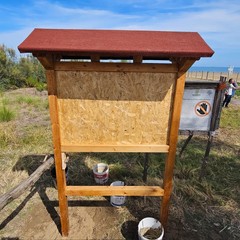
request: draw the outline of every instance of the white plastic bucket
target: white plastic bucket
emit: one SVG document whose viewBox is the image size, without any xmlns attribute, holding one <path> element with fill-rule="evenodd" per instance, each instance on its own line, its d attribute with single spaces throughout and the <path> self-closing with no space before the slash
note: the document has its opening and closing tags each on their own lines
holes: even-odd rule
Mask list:
<svg viewBox="0 0 240 240">
<path fill-rule="evenodd" d="M 93 168 L 94 178 L 96 183 L 99 184 L 103 184 L 107 182 L 109 177 L 109 168 L 107 164 L 103 163 L 99 163 L 93 166 Z"/>
<path fill-rule="evenodd" d="M 161 223 L 156 219 L 151 217 L 148 217 L 141 220 L 138 225 L 138 236 L 139 240 L 150 240 L 148 239 L 155 240 L 162 240 L 163 238 L 164 233 L 164 229 Z"/>
<path fill-rule="evenodd" d="M 124 205 L 125 203 L 126 197 L 124 196 L 111 196 L 110 199 L 111 205 L 115 207 L 119 207 Z M 111 186 L 123 186 L 125 185 L 124 182 L 120 181 L 116 181 L 112 183 L 111 182 Z"/>
</svg>

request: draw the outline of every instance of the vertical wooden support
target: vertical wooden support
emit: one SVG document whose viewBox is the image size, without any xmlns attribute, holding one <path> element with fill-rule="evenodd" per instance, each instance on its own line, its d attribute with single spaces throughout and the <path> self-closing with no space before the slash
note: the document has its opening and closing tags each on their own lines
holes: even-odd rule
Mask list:
<svg viewBox="0 0 240 240">
<path fill-rule="evenodd" d="M 184 90 L 185 80 L 186 74 L 182 74 L 177 78 L 176 83 L 174 98 L 172 115 L 169 136 L 169 153 L 168 153 L 165 165 L 164 179 L 163 183 L 164 189 L 164 195 L 162 199 L 161 210 L 161 222 L 166 229 L 169 207 L 169 203 L 172 190 L 172 185 L 173 173 L 175 161 L 176 152 L 178 136 L 178 132 L 179 128 L 181 111 L 183 94 L 184 94 Z"/>
<path fill-rule="evenodd" d="M 215 93 L 214 104 L 213 103 L 212 115 L 210 127 L 210 131 L 214 131 L 219 128 L 221 114 L 222 110 L 222 104 L 224 97 L 224 93 L 227 86 L 226 83 L 226 77 L 220 76 L 219 84 L 217 89 Z"/>
<path fill-rule="evenodd" d="M 57 87 L 56 82 L 55 71 L 53 70 L 47 70 L 46 73 L 48 89 L 48 93 L 50 113 L 51 120 L 52 126 L 53 139 L 54 151 L 55 164 L 56 172 L 56 177 L 58 190 L 59 204 L 60 212 L 61 228 L 62 234 L 63 236 L 67 236 L 69 231 L 68 208 L 67 198 L 65 193 L 66 187 L 66 179 L 65 172 L 62 168 L 62 157 L 60 141 L 60 134 L 58 114 L 57 99 Z"/>
</svg>

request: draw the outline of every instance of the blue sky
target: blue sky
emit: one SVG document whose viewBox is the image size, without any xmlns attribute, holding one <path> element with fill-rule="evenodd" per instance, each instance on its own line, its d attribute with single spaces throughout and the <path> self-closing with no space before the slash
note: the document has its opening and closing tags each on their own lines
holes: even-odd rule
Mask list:
<svg viewBox="0 0 240 240">
<path fill-rule="evenodd" d="M 194 66 L 218 66 L 223 67 L 232 65 L 240 68 L 240 0 L 137 0 L 64 0 L 7 0 L 0 0 L 0 43 L 15 49 L 29 34 L 35 28 L 55 28 L 88 29 L 122 29 L 145 30 L 180 31 L 189 31 L 198 32 L 215 52 L 212 58 L 203 58 L 196 62 Z"/>
</svg>

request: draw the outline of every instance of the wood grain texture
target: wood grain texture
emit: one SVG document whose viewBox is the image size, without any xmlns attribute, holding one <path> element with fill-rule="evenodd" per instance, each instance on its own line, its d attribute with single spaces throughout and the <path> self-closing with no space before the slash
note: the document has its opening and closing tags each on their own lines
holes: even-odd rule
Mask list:
<svg viewBox="0 0 240 240">
<path fill-rule="evenodd" d="M 147 73 L 145 72 L 156 73 L 177 73 L 178 69 L 177 64 L 158 64 L 150 63 L 146 64 L 138 63 L 131 64 L 133 63 L 128 63 L 98 62 L 92 62 L 65 61 L 61 62 L 55 62 L 54 67 L 55 71 L 80 71 L 87 72 L 85 71 L 94 72 L 135 72 L 142 73 L 140 72 Z"/>
<path fill-rule="evenodd" d="M 67 152 L 141 152 L 162 153 L 167 153 L 169 149 L 169 146 L 167 145 L 108 145 L 105 144 L 101 145 L 62 145 L 61 147 L 62 151 Z"/>
<path fill-rule="evenodd" d="M 181 73 L 177 80 L 176 87 L 174 92 L 174 96 L 173 109 L 171 119 L 171 126 L 169 134 L 169 153 L 168 153 L 165 165 L 164 180 L 163 185 L 164 191 L 164 195 L 162 200 L 161 209 L 161 223 L 162 223 L 164 227 L 166 227 L 168 216 L 169 206 L 171 193 L 172 193 L 173 171 L 174 169 L 176 152 L 178 136 L 178 132 L 180 121 L 181 113 L 182 101 L 184 92 L 185 78 L 186 74 Z"/>
<path fill-rule="evenodd" d="M 64 236 L 68 236 L 69 229 L 68 208 L 67 198 L 65 194 L 66 183 L 66 179 L 65 172 L 62 168 L 62 154 L 60 140 L 60 133 L 58 113 L 57 98 L 56 91 L 57 93 L 57 84 L 55 75 L 55 71 L 51 70 L 46 71 L 48 90 L 49 108 L 52 127 L 54 154 L 56 173 L 56 178 L 58 190 L 59 205 L 60 211 L 61 229 L 63 237 Z"/>
<path fill-rule="evenodd" d="M 162 145 L 166 146 L 169 126 L 169 117 L 171 110 L 171 100 L 175 74 L 171 73 L 132 73 L 116 72 L 112 73 L 98 72 L 85 72 L 71 71 L 69 72 L 57 71 L 57 86 L 58 104 L 61 141 L 61 145 Z"/>
<path fill-rule="evenodd" d="M 161 188 L 156 186 L 67 186 L 66 189 L 66 194 L 69 196 L 121 196 L 163 196 L 165 191 Z"/>
</svg>

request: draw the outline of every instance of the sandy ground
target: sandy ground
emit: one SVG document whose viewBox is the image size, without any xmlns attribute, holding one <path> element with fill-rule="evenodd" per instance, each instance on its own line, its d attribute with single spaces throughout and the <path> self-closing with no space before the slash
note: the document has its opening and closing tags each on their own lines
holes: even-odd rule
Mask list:
<svg viewBox="0 0 240 240">
<path fill-rule="evenodd" d="M 61 233 L 57 195 L 56 190 L 51 183 L 49 187 L 42 187 L 40 184 L 37 189 L 33 189 L 25 193 L 21 198 L 20 203 L 14 201 L 1 211 L 0 218 L 0 236 L 2 240 L 39 239 L 44 239 L 48 240 L 55 239 L 108 239 L 127 239 L 131 240 L 138 239 L 137 232 L 137 226 L 140 219 L 148 214 L 147 209 L 148 201 L 142 208 L 142 212 L 135 213 L 128 208 L 128 203 L 131 199 L 127 201 L 126 206 L 119 208 L 112 207 L 109 202 L 109 199 L 102 198 L 94 200 L 88 198 L 69 201 L 69 219 L 70 229 L 68 237 L 62 237 Z M 180 211 L 175 211 L 172 205 L 170 211 L 168 228 L 165 233 L 164 239 L 179 239 L 177 240 L 186 239 L 192 240 L 201 239 L 226 239 L 217 231 L 211 231 L 205 238 L 201 238 L 197 233 L 198 229 L 190 229 L 185 226 L 179 221 L 180 217 L 175 215 Z M 231 104 L 240 104 L 240 100 L 234 98 Z M 11 212 L 11 214 L 5 214 Z"/>
<path fill-rule="evenodd" d="M 67 237 L 62 237 L 61 234 L 59 212 L 56 189 L 53 188 L 45 191 L 44 190 L 36 191 L 34 190 L 24 199 L 20 208 L 15 209 L 10 216 L 3 219 L 1 215 L 0 233 L 1 239 L 79 239 L 124 239 L 119 223 L 124 220 L 121 215 L 122 211 L 127 211 L 127 207 L 122 207 L 122 210 L 111 206 L 109 202 L 105 199 L 90 200 L 79 201 L 75 199 L 69 201 L 69 236 Z"/>
<path fill-rule="evenodd" d="M 70 228 L 69 235 L 66 239 L 112 239 L 116 236 L 116 239 L 121 239 L 121 234 L 120 229 L 117 228 L 117 218 L 119 217 L 117 212 L 114 208 L 110 207 L 69 207 Z M 59 219 L 57 215 L 53 222 L 53 220 L 50 215 L 46 208 L 39 202 L 34 208 L 29 216 L 29 223 L 25 224 L 18 234 L 20 235 L 22 239 L 62 239 L 61 235 L 59 232 Z M 55 209 L 58 211 L 58 208 Z"/>
<path fill-rule="evenodd" d="M 48 240 L 57 239 L 64 239 L 68 240 L 77 239 L 113 239 L 126 239 L 133 240 L 138 239 L 137 226 L 141 218 L 148 216 L 149 212 L 148 209 L 151 208 L 151 202 L 146 201 L 142 197 L 142 211 L 136 212 L 131 211 L 130 204 L 135 199 L 127 198 L 126 206 L 120 207 L 112 207 L 108 198 L 87 198 L 71 199 L 68 201 L 69 207 L 69 237 L 61 237 L 61 231 L 56 188 L 50 187 L 49 188 L 33 189 L 24 195 L 20 205 L 15 208 L 10 215 L 5 215 L 3 211 L 9 212 L 9 207 L 14 204 L 14 201 L 3 209 L 0 218 L 0 236 L 2 240 L 39 239 L 44 239 Z M 169 219 L 169 229 L 165 234 L 164 239 L 199 239 L 194 229 L 186 229 L 174 216 L 174 209 L 172 209 L 172 214 Z"/>
<path fill-rule="evenodd" d="M 57 197 L 57 192 L 54 188 L 45 190 L 45 193 L 43 189 L 39 191 L 32 190 L 25 198 L 19 206 L 9 215 L 5 217 L 0 216 L 0 236 L 2 240 L 13 240 L 44 239 L 48 240 L 59 239 L 69 240 L 96 239 L 102 240 L 111 239 L 111 240 L 126 239 L 133 240 L 138 239 L 137 229 L 138 223 L 145 216 L 155 217 L 157 216 L 149 215 L 148 208 L 151 208 L 151 202 L 145 202 L 143 197 L 142 213 L 140 208 L 138 213 L 130 212 L 129 204 L 133 199 L 127 199 L 126 206 L 117 208 L 110 205 L 109 200 L 104 198 L 95 200 L 91 199 L 77 200 L 76 199 L 68 201 L 69 207 L 69 237 L 62 237 L 61 234 L 59 211 Z M 213 239 L 211 240 L 225 239 L 216 231 L 209 232 L 207 238 L 203 238 L 198 234 L 198 230 L 189 228 L 179 221 L 179 209 L 175 209 L 171 205 L 169 218 L 168 229 L 165 229 L 164 240 L 171 240 Z"/>
</svg>

